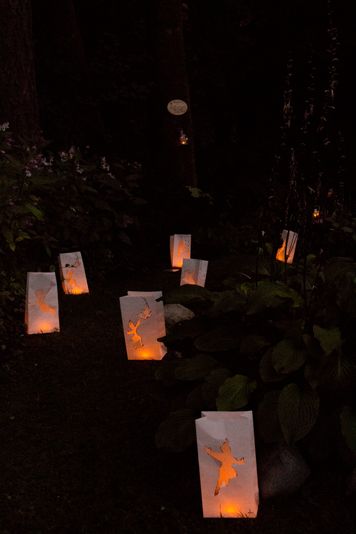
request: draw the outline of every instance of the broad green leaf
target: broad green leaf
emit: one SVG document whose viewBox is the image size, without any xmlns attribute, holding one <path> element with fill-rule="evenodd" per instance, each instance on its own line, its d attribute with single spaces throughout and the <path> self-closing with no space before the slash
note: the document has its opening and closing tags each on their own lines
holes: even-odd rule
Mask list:
<svg viewBox="0 0 356 534">
<path fill-rule="evenodd" d="M 276 382 L 284 380 L 286 376 L 277 373 L 272 364 L 272 349 L 268 349 L 261 359 L 259 365 L 259 373 L 262 380 L 267 383 L 272 382 Z"/>
<path fill-rule="evenodd" d="M 319 410 L 319 397 L 315 391 L 301 391 L 296 383 L 291 383 L 284 387 L 280 394 L 278 404 L 278 415 L 284 438 L 287 444 L 291 444 L 307 435 L 314 425 L 318 416 Z"/>
<path fill-rule="evenodd" d="M 209 374 L 212 369 L 217 366 L 217 361 L 209 355 L 205 354 L 198 354 L 192 358 L 181 360 L 176 368 L 175 373 L 175 377 L 179 380 L 188 381 L 192 381 L 202 379 Z"/>
<path fill-rule="evenodd" d="M 340 348 L 342 342 L 341 337 L 341 333 L 339 328 L 326 329 L 321 327 L 317 325 L 313 325 L 313 331 L 314 335 L 319 342 L 322 348 L 326 355 L 330 354 L 336 349 Z"/>
<path fill-rule="evenodd" d="M 197 307 L 201 308 L 210 306 L 214 300 L 212 292 L 203 287 L 195 285 L 184 285 L 179 287 L 164 294 L 164 298 L 165 304 L 169 304 L 174 303 L 181 304 L 188 307 Z"/>
<path fill-rule="evenodd" d="M 165 338 L 165 342 L 169 344 L 180 340 L 189 339 L 193 339 L 202 334 L 207 330 L 207 327 L 204 318 L 200 317 L 193 317 L 195 318 L 177 323 L 170 328 L 166 337 Z"/>
<path fill-rule="evenodd" d="M 241 336 L 240 331 L 227 326 L 221 325 L 202 335 L 196 338 L 194 342 L 194 345 L 197 350 L 204 352 L 213 352 L 228 351 L 236 349 L 240 346 Z"/>
<path fill-rule="evenodd" d="M 160 424 L 155 437 L 156 446 L 159 448 L 168 448 L 176 452 L 180 452 L 186 449 L 195 442 L 196 437 L 195 428 L 195 415 L 193 410 L 187 408 L 173 412 L 171 412 L 167 419 Z"/>
<path fill-rule="evenodd" d="M 240 354 L 253 355 L 259 354 L 262 350 L 267 348 L 271 344 L 264 336 L 257 334 L 252 334 L 244 337 L 241 342 L 240 347 Z"/>
<path fill-rule="evenodd" d="M 205 382 L 201 383 L 188 394 L 186 402 L 186 406 L 196 411 L 209 410 L 216 411 L 216 400 L 219 388 L 222 384 L 231 374 L 229 370 L 224 368 L 218 368 L 212 370 L 205 378 Z"/>
<path fill-rule="evenodd" d="M 31 239 L 31 236 L 26 232 L 24 232 L 20 230 L 16 238 L 16 242 L 20 242 L 24 240 Z"/>
<path fill-rule="evenodd" d="M 1 230 L 1 231 L 10 250 L 14 252 L 16 248 L 16 245 L 14 240 L 14 236 L 13 232 L 11 228 L 5 225 L 4 224 Z"/>
<path fill-rule="evenodd" d="M 218 316 L 225 313 L 234 312 L 241 313 L 244 311 L 246 303 L 246 298 L 241 292 L 234 290 L 227 290 L 220 292 L 216 292 L 214 296 L 214 302 L 213 306 L 209 310 L 208 315 L 212 317 Z"/>
<path fill-rule="evenodd" d="M 296 291 L 284 284 L 278 282 L 264 281 L 260 281 L 257 288 L 249 297 L 247 313 L 249 315 L 260 313 L 268 309 L 278 308 L 288 302 L 289 302 L 292 308 L 297 308 L 303 306 L 303 299 Z"/>
<path fill-rule="evenodd" d="M 218 368 L 211 371 L 206 377 L 204 382 L 201 387 L 203 399 L 206 404 L 206 406 L 210 406 L 212 410 L 216 410 L 216 399 L 218 395 L 218 391 L 220 387 L 231 374 L 229 370 L 225 368 Z"/>
<path fill-rule="evenodd" d="M 278 403 L 280 391 L 275 390 L 266 393 L 263 398 L 263 400 L 259 403 L 257 413 L 257 427 L 260 435 L 265 443 L 272 443 L 280 441 L 283 441 L 283 435 L 282 433 L 278 415 Z"/>
<path fill-rule="evenodd" d="M 283 339 L 273 347 L 271 358 L 272 364 L 276 372 L 280 374 L 288 374 L 297 370 L 303 365 L 306 360 L 307 353 L 303 346 L 298 345 L 293 339 Z"/>
<path fill-rule="evenodd" d="M 256 389 L 257 385 L 256 381 L 250 380 L 247 376 L 236 374 L 236 375 L 225 380 L 225 381 L 219 389 L 219 394 L 216 402 L 217 408 L 220 411 L 236 410 L 243 407 L 248 404 L 251 393 Z"/>
<path fill-rule="evenodd" d="M 340 414 L 340 418 L 341 430 L 343 436 L 349 449 L 353 451 L 356 455 L 356 413 L 348 406 L 344 406 Z"/>
<path fill-rule="evenodd" d="M 36 219 L 40 220 L 44 220 L 44 215 L 42 211 L 32 204 L 28 203 L 26 203 L 25 206 L 28 211 L 34 215 Z"/>
</svg>

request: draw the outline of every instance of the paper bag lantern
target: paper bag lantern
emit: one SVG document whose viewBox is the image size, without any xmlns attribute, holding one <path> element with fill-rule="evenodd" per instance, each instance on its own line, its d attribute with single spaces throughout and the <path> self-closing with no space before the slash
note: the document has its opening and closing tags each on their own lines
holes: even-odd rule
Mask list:
<svg viewBox="0 0 356 534">
<path fill-rule="evenodd" d="M 88 293 L 89 291 L 84 267 L 81 254 L 80 252 L 74 252 L 70 253 L 63 253 L 59 255 L 59 264 L 63 290 L 65 294 L 77 294 Z"/>
<path fill-rule="evenodd" d="M 31 334 L 50 333 L 59 331 L 58 299 L 58 295 L 56 277 L 54 272 L 42 273 L 44 272 L 28 272 L 27 277 L 26 302 L 25 309 L 25 321 L 27 334 Z"/>
<path fill-rule="evenodd" d="M 180 285 L 188 284 L 197 285 L 204 287 L 205 283 L 208 265 L 208 261 L 204 260 L 190 259 L 183 259 L 183 265 L 182 267 Z"/>
<path fill-rule="evenodd" d="M 281 247 L 277 250 L 276 257 L 277 261 L 285 262 L 289 264 L 293 263 L 294 256 L 298 238 L 298 234 L 292 231 L 288 230 L 283 230 L 281 237 L 283 242 Z"/>
<path fill-rule="evenodd" d="M 242 517 L 253 518 L 257 516 L 259 498 L 252 410 L 242 412 L 202 412 L 202 417 L 196 420 L 196 430 L 203 513 L 203 517 L 222 517 L 237 518 Z"/>
<path fill-rule="evenodd" d="M 171 264 L 173 268 L 181 268 L 183 264 L 183 258 L 190 258 L 191 252 L 191 235 L 176 234 L 171 236 L 170 237 L 170 248 Z"/>
<path fill-rule="evenodd" d="M 162 301 L 157 302 L 156 299 L 162 296 L 161 292 L 128 292 L 137 294 L 133 296 L 131 295 L 120 297 L 120 304 L 127 356 L 129 360 L 161 360 L 166 353 L 166 349 L 163 343 L 157 341 L 157 339 L 166 335 L 164 315 L 164 307 Z"/>
</svg>

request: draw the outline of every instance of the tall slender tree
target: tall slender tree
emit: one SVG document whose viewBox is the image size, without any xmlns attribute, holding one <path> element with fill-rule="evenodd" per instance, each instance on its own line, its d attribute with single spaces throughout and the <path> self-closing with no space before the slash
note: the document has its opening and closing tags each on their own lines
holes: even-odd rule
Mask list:
<svg viewBox="0 0 356 534">
<path fill-rule="evenodd" d="M 40 109 L 46 134 L 63 144 L 95 142 L 99 139 L 101 130 L 100 118 L 93 102 L 88 64 L 77 16 L 76 7 L 73 0 L 62 0 L 58 2 L 49 2 L 45 0 L 35 0 L 34 5 L 34 27 L 36 39 L 38 62 L 38 83 L 40 99 Z"/>
<path fill-rule="evenodd" d="M 0 0 L 0 122 L 8 121 L 14 134 L 30 142 L 36 142 L 41 138 L 40 129 L 38 105 L 32 36 L 32 13 L 30 0 Z"/>
<path fill-rule="evenodd" d="M 177 183 L 193 186 L 197 184 L 193 137 L 193 132 L 188 75 L 186 65 L 183 27 L 182 4 L 181 0 L 156 0 L 157 46 L 158 79 L 159 101 L 160 133 L 158 137 L 157 150 L 159 157 L 159 168 L 164 179 Z M 167 106 L 171 100 L 183 100 L 187 105 L 187 111 L 181 115 L 176 115 L 168 111 Z"/>
</svg>

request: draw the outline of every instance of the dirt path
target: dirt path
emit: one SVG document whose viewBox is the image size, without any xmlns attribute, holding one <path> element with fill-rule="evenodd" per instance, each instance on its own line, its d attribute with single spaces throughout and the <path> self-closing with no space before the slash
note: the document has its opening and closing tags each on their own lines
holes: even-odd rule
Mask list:
<svg viewBox="0 0 356 534">
<path fill-rule="evenodd" d="M 0 370 L 0 419 L 1 429 L 0 466 L 0 534 L 43 533 L 178 533 L 213 532 L 284 533 L 352 533 L 352 524 L 342 497 L 335 495 L 335 490 L 312 482 L 296 497 L 263 503 L 257 520 L 203 520 L 201 516 L 199 478 L 195 449 L 179 455 L 155 449 L 154 432 L 169 409 L 166 393 L 154 379 L 154 370 L 160 362 L 127 362 L 120 323 L 118 297 L 130 289 L 165 289 L 177 283 L 177 275 L 160 271 L 140 275 L 139 287 L 125 279 L 113 288 L 93 287 L 90 296 L 60 297 L 61 334 L 25 337 L 25 352 L 16 360 L 10 360 Z"/>
</svg>

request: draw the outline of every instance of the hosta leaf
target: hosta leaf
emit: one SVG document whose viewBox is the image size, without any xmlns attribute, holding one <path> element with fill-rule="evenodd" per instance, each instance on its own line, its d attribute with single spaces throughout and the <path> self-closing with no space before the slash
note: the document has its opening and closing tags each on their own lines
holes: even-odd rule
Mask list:
<svg viewBox="0 0 356 534">
<path fill-rule="evenodd" d="M 186 339 L 193 339 L 202 334 L 206 331 L 206 323 L 202 317 L 194 317 L 192 319 L 178 323 L 172 326 L 165 337 L 165 341 L 167 344 Z"/>
<path fill-rule="evenodd" d="M 194 411 L 187 408 L 170 413 L 167 419 L 160 424 L 155 437 L 156 446 L 160 448 L 168 448 L 176 452 L 180 452 L 186 449 L 195 442 L 195 418 Z"/>
<path fill-rule="evenodd" d="M 278 415 L 284 438 L 289 445 L 301 439 L 306 436 L 314 425 L 318 416 L 319 410 L 319 397 L 315 391 L 301 391 L 296 383 L 291 383 L 284 387 L 280 394 L 278 404 Z"/>
<path fill-rule="evenodd" d="M 294 290 L 286 285 L 281 283 L 268 281 L 260 281 L 257 288 L 249 297 L 247 314 L 250 315 L 260 313 L 269 308 L 277 308 L 287 302 L 290 302 L 291 307 L 296 308 L 303 305 L 302 297 Z"/>
<path fill-rule="evenodd" d="M 259 373 L 262 380 L 267 383 L 270 382 L 276 382 L 284 380 L 285 376 L 277 373 L 272 364 L 272 349 L 268 349 L 262 357 L 259 364 Z"/>
<path fill-rule="evenodd" d="M 178 365 L 175 371 L 175 377 L 179 380 L 188 381 L 192 381 L 202 379 L 209 374 L 212 369 L 217 366 L 217 361 L 209 355 L 205 354 L 198 354 L 192 358 L 181 360 Z"/>
<path fill-rule="evenodd" d="M 216 409 L 216 400 L 218 393 L 219 388 L 231 374 L 229 370 L 225 368 L 220 368 L 212 370 L 206 377 L 205 382 L 201 386 L 201 388 L 203 399 L 207 406 L 211 407 L 212 411 Z"/>
<path fill-rule="evenodd" d="M 344 406 L 340 414 L 340 419 L 341 429 L 342 435 L 343 435 L 347 445 L 355 454 L 356 452 L 356 413 L 352 411 L 352 409 L 348 406 Z"/>
<path fill-rule="evenodd" d="M 326 355 L 328 355 L 336 349 L 340 347 L 342 343 L 341 337 L 341 333 L 339 328 L 326 329 L 321 327 L 317 325 L 313 325 L 313 331 L 314 335 L 319 342 Z"/>
<path fill-rule="evenodd" d="M 164 298 L 165 304 L 170 304 L 174 303 L 181 304 L 188 307 L 207 307 L 211 305 L 213 301 L 213 295 L 210 291 L 203 287 L 195 285 L 183 285 L 176 289 L 170 291 L 164 294 Z"/>
<path fill-rule="evenodd" d="M 283 339 L 273 347 L 271 358 L 272 364 L 276 372 L 280 374 L 287 374 L 297 370 L 305 363 L 307 354 L 305 349 L 301 346 L 297 344 L 291 339 Z"/>
<path fill-rule="evenodd" d="M 252 381 L 246 376 L 238 374 L 234 376 L 225 380 L 225 381 L 219 389 L 219 394 L 216 403 L 217 409 L 221 411 L 236 410 L 248 404 L 251 393 L 256 389 L 257 385 L 256 381 Z"/>
<path fill-rule="evenodd" d="M 209 310 L 209 316 L 214 317 L 226 313 L 230 312 L 243 313 L 246 303 L 246 299 L 244 295 L 240 292 L 235 290 L 228 290 L 221 292 L 217 292 L 214 296 L 214 302 L 213 306 Z"/>
<path fill-rule="evenodd" d="M 265 394 L 262 401 L 259 403 L 257 413 L 257 425 L 259 433 L 265 443 L 271 443 L 284 440 L 278 416 L 278 403 L 280 391 L 270 391 Z"/>
<path fill-rule="evenodd" d="M 4 225 L 1 230 L 1 231 L 10 250 L 14 252 L 16 248 L 16 245 L 14 239 L 14 235 L 12 229 L 9 227 Z"/>
<path fill-rule="evenodd" d="M 227 326 L 221 325 L 202 335 L 196 338 L 194 344 L 195 348 L 200 351 L 205 352 L 216 352 L 233 350 L 238 348 L 240 344 L 241 336 L 240 332 L 238 330 L 231 328 Z"/>
<path fill-rule="evenodd" d="M 36 219 L 41 220 L 45 219 L 44 218 L 44 215 L 42 211 L 32 204 L 28 203 L 26 203 L 25 206 L 28 211 L 34 215 Z"/>
<path fill-rule="evenodd" d="M 255 355 L 261 352 L 261 350 L 265 349 L 271 344 L 264 336 L 257 334 L 252 334 L 244 337 L 241 342 L 240 347 L 240 353 L 248 355 Z"/>
</svg>

